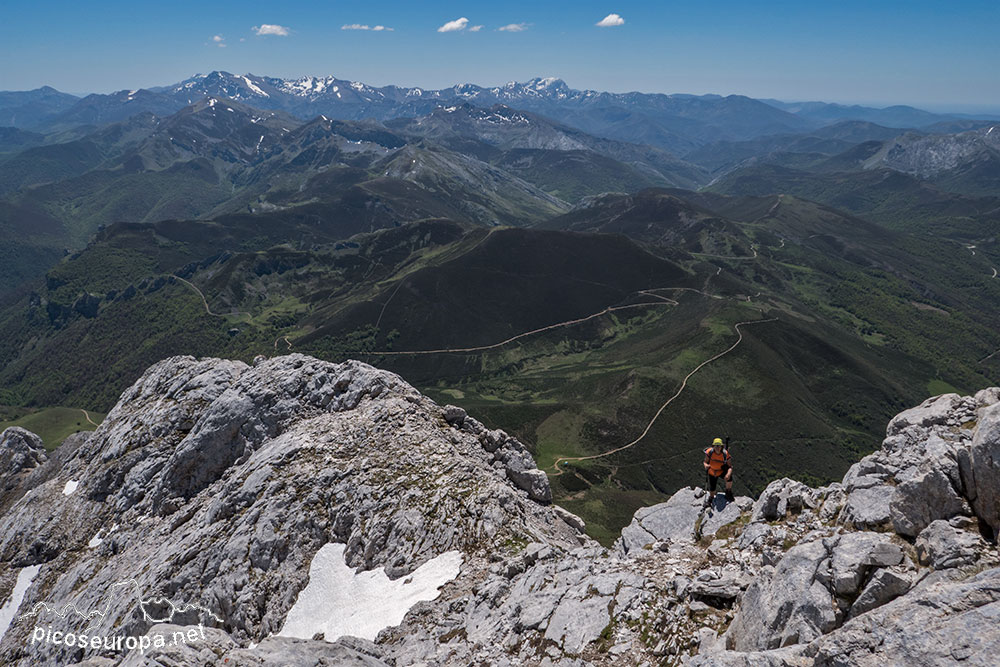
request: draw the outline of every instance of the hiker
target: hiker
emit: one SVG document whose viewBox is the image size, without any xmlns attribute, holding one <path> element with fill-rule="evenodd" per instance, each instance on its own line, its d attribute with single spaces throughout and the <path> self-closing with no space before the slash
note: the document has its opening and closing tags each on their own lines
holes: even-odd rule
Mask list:
<svg viewBox="0 0 1000 667">
<path fill-rule="evenodd" d="M 709 486 L 709 496 L 705 503 L 706 507 L 713 504 L 719 477 L 725 476 L 725 498 L 731 502 L 734 498 L 732 492 L 732 472 L 731 457 L 721 438 L 715 438 L 711 447 L 705 450 L 705 458 L 703 464 L 708 476 Z"/>
</svg>

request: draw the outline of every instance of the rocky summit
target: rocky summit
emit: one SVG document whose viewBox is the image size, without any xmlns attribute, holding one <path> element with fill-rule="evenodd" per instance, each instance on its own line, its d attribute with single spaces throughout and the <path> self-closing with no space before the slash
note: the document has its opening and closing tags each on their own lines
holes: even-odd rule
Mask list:
<svg viewBox="0 0 1000 667">
<path fill-rule="evenodd" d="M 758 498 L 717 499 L 706 508 L 704 489 L 683 488 L 661 505 L 640 509 L 611 549 L 591 540 L 581 519 L 552 504 L 549 484 L 524 445 L 501 430 L 490 430 L 458 406 L 439 406 L 393 374 L 353 360 L 338 365 L 294 353 L 253 363 L 174 356 L 147 369 L 92 434 L 77 434 L 48 455 L 36 435 L 13 427 L 0 434 L 0 660 L 4 665 L 564 665 L 993 665 L 1000 650 L 1000 388 L 935 397 L 894 417 L 880 448 L 854 465 L 841 482 L 815 489 L 789 478 L 773 481 Z"/>
</svg>

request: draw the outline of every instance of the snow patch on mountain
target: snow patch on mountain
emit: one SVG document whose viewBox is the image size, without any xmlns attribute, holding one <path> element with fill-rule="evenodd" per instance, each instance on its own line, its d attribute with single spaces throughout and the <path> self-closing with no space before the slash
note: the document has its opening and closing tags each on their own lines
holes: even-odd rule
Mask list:
<svg viewBox="0 0 1000 667">
<path fill-rule="evenodd" d="M 250 89 L 253 92 L 258 95 L 265 97 L 269 97 L 271 96 L 258 86 L 251 81 L 247 76 L 243 76 L 242 79 Z"/>
<path fill-rule="evenodd" d="M 14 618 L 15 613 L 20 606 L 25 594 L 30 587 L 35 577 L 41 569 L 41 565 L 32 565 L 21 569 L 18 574 L 16 582 L 11 595 L 0 609 L 0 640 L 5 635 L 11 624 Z"/>
<path fill-rule="evenodd" d="M 459 551 L 448 551 L 428 561 L 407 576 L 391 581 L 383 568 L 358 573 L 345 563 L 345 544 L 327 544 L 317 552 L 310 567 L 308 585 L 301 591 L 278 635 L 308 639 L 321 632 L 329 642 L 347 635 L 373 640 L 382 629 L 398 625 L 412 606 L 418 602 L 436 599 L 442 586 L 458 576 L 463 559 Z"/>
</svg>

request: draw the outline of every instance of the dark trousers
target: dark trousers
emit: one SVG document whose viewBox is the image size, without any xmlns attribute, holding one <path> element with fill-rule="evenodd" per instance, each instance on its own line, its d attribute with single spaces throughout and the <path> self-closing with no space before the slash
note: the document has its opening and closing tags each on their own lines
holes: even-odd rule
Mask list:
<svg viewBox="0 0 1000 667">
<path fill-rule="evenodd" d="M 709 489 L 711 492 L 715 492 L 718 484 L 718 480 L 725 477 L 728 472 L 729 472 L 730 468 L 729 464 L 723 464 L 720 473 L 718 477 L 714 476 L 709 472 L 708 476 L 709 480 Z"/>
</svg>

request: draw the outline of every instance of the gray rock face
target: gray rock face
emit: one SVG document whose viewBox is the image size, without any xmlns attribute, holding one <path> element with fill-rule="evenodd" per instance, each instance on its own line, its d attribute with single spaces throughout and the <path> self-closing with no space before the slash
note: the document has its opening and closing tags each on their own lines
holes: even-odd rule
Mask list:
<svg viewBox="0 0 1000 667">
<path fill-rule="evenodd" d="M 0 434 L 0 511 L 19 498 L 31 485 L 31 479 L 38 479 L 38 474 L 48 460 L 48 456 L 40 437 L 20 427 L 9 427 Z"/>
<path fill-rule="evenodd" d="M 817 540 L 809 543 L 797 545 L 787 552 L 771 573 L 764 571 L 748 589 L 741 602 L 741 610 L 726 633 L 727 647 L 739 651 L 748 651 L 774 649 L 798 643 L 806 643 L 836 627 L 837 619 L 828 584 L 830 579 L 829 562 L 831 552 L 824 540 Z"/>
<path fill-rule="evenodd" d="M 176 356 L 154 366 L 128 390 L 100 427 L 52 479 L 28 492 L 0 517 L 0 571 L 12 572 L 36 563 L 43 565 L 23 604 L 75 602 L 80 608 L 96 608 L 113 582 L 134 576 L 142 591 L 156 590 L 169 599 L 196 601 L 222 618 L 239 645 L 278 632 L 306 579 L 313 555 L 327 542 L 344 542 L 349 567 L 385 567 L 390 576 L 403 576 L 437 555 L 456 548 L 468 555 L 502 553 L 521 541 L 541 541 L 562 549 L 579 546 L 579 533 L 564 520 L 511 482 L 499 456 L 524 448 L 504 434 L 488 452 L 480 438 L 483 428 L 469 417 L 458 429 L 445 422 L 442 409 L 394 375 L 357 362 L 332 364 L 296 354 L 263 361 L 252 368 L 238 362 Z M 16 625 L 0 642 L 0 663 L 41 665 L 65 663 L 65 651 L 19 657 L 27 625 Z M 124 632 L 142 632 L 132 599 L 111 600 L 110 615 Z M 62 494 L 68 480 L 79 483 L 73 494 Z M 4 579 L 4 596 L 14 580 Z"/>
<path fill-rule="evenodd" d="M 904 557 L 902 549 L 886 534 L 861 532 L 818 539 L 792 547 L 778 563 L 770 575 L 758 577 L 746 592 L 741 604 L 741 611 L 727 633 L 727 644 L 739 651 L 767 650 L 799 643 L 807 643 L 837 627 L 874 571 L 900 564 Z M 873 589 L 864 603 L 869 606 L 879 599 L 890 599 L 888 595 L 878 596 Z"/>
<path fill-rule="evenodd" d="M 944 520 L 936 520 L 924 529 L 917 538 L 916 543 L 918 558 L 922 564 L 928 564 L 937 570 L 959 567 L 975 563 L 979 558 L 980 554 L 988 548 L 978 533 L 954 527 Z"/>
<path fill-rule="evenodd" d="M 282 637 L 268 637 L 252 649 L 245 649 L 236 644 L 228 634 L 215 628 L 205 628 L 205 640 L 190 643 L 180 642 L 175 644 L 167 642 L 165 646 L 151 649 L 144 654 L 136 651 L 119 663 L 123 667 L 145 667 L 152 664 L 161 665 L 192 665 L 215 664 L 238 667 L 268 667 L 280 665 L 297 665 L 313 667 L 324 665 L 348 665 L 358 667 L 389 667 L 375 655 L 358 650 L 353 645 L 354 639 L 329 643 Z M 189 628 L 170 624 L 157 624 L 149 630 L 151 636 L 161 635 L 170 639 L 177 632 L 185 633 Z"/>
<path fill-rule="evenodd" d="M 721 510 L 716 506 L 711 506 L 702 513 L 702 520 L 699 527 L 699 532 L 702 537 L 713 536 L 717 534 L 720 529 L 735 522 L 746 512 L 750 511 L 754 504 L 753 499 L 745 496 L 736 497 L 733 502 L 726 502 L 720 493 L 716 498 L 717 505 L 720 501 L 725 503 Z"/>
<path fill-rule="evenodd" d="M 887 568 L 878 570 L 872 577 L 850 608 L 849 618 L 853 618 L 885 604 L 907 592 L 912 585 L 912 576 L 902 568 Z"/>
<path fill-rule="evenodd" d="M 850 491 L 840 515 L 840 522 L 858 529 L 877 529 L 891 522 L 890 503 L 894 493 L 894 488 L 883 485 L 878 485 L 870 487 L 854 489 Z"/>
<path fill-rule="evenodd" d="M 853 466 L 839 487 L 829 489 L 817 518 L 826 523 L 836 517 L 837 527 L 832 529 L 819 522 L 771 567 L 765 566 L 739 602 L 738 611 L 725 637 L 730 651 L 724 660 L 692 664 L 942 665 L 961 664 L 994 664 L 1000 642 L 997 570 L 975 574 L 978 570 L 1000 563 L 995 545 L 988 545 L 978 533 L 978 516 L 995 529 L 1000 498 L 1000 481 L 993 463 L 1000 452 L 1000 389 L 992 388 L 971 397 L 948 395 L 931 399 L 891 420 L 882 448 Z M 809 512 L 809 493 L 782 479 L 772 484 L 756 503 L 754 518 L 774 520 L 780 500 L 792 490 Z M 746 528 L 738 544 L 746 549 L 763 549 L 765 564 L 778 527 L 754 523 Z M 845 530 L 889 528 L 908 538 L 916 537 L 916 556 L 921 564 L 938 571 L 931 574 L 906 557 L 906 545 L 881 532 L 839 532 Z M 824 505 L 841 493 L 847 495 L 839 512 Z M 778 653 L 781 646 L 802 647 L 802 653 L 790 655 Z"/>
<path fill-rule="evenodd" d="M 524 445 L 501 430 L 489 430 L 459 407 L 435 405 L 395 375 L 354 361 L 336 365 L 296 354 L 253 363 L 174 357 L 154 366 L 128 390 L 95 433 L 73 437 L 51 456 L 18 462 L 16 488 L 6 509 L 0 504 L 0 600 L 23 588 L 22 613 L 37 603 L 109 610 L 96 627 L 128 635 L 167 631 L 205 620 L 204 635 L 195 643 L 160 647 L 140 656 L 31 645 L 31 621 L 18 619 L 0 639 L 0 663 L 14 665 L 330 665 L 619 665 L 626 664 L 763 665 L 990 664 L 1000 649 L 1000 555 L 977 532 L 996 515 L 997 388 L 969 397 L 939 397 L 893 419 L 881 449 L 855 464 L 841 483 L 815 490 L 788 478 L 771 483 L 756 502 L 747 498 L 705 509 L 703 489 L 682 489 L 664 503 L 637 511 L 611 551 L 586 538 L 582 519 L 552 504 L 549 484 Z M 427 595 L 382 600 L 383 592 L 359 594 L 351 611 L 377 601 L 408 610 L 399 625 L 379 623 L 365 637 L 281 637 L 286 617 L 308 582 L 336 592 L 317 554 L 332 542 L 351 583 L 389 579 L 399 591 L 421 580 L 420 568 L 449 551 L 461 552 L 461 565 Z M 166 625 L 137 615 L 137 595 L 197 604 Z M 316 615 L 347 613 L 341 608 L 311 612 Z"/>
<path fill-rule="evenodd" d="M 616 546 L 622 553 L 631 553 L 644 548 L 659 540 L 680 541 L 694 541 L 696 524 L 704 508 L 705 491 L 701 489 L 684 488 L 675 493 L 667 502 L 637 510 L 629 526 L 625 527 Z"/>
<path fill-rule="evenodd" d="M 880 149 L 862 163 L 865 168 L 875 168 L 887 166 L 893 169 L 913 174 L 923 178 L 929 178 L 948 170 L 972 165 L 981 160 L 987 159 L 1000 149 L 1000 139 L 992 127 L 951 134 L 940 134 L 924 135 L 916 133 L 906 133 L 884 143 Z"/>
<path fill-rule="evenodd" d="M 723 527 L 736 521 L 753 506 L 753 500 L 747 497 L 739 497 L 729 503 L 722 494 L 717 494 L 713 505 L 707 507 L 703 504 L 707 498 L 706 490 L 687 487 L 676 492 L 667 502 L 637 510 L 630 525 L 625 527 L 615 547 L 621 554 L 634 554 L 639 550 L 651 548 L 655 543 L 666 543 L 691 542 L 696 539 L 714 536 Z"/>
<path fill-rule="evenodd" d="M 1000 611 L 1000 569 L 991 569 L 960 582 L 944 580 L 912 591 L 879 608 L 854 618 L 837 631 L 819 640 L 816 645 L 815 664 L 839 667 L 873 667 L 889 664 L 942 666 L 963 665 L 994 666 L 1000 645 L 1000 632 L 997 627 L 997 616 Z"/>
<path fill-rule="evenodd" d="M 989 421 L 977 424 L 977 414 L 985 410 L 979 402 L 988 400 L 994 394 L 985 390 L 976 398 L 950 394 L 929 399 L 917 407 L 899 414 L 890 423 L 881 449 L 853 466 L 842 481 L 848 498 L 837 522 L 857 529 L 880 529 L 890 526 L 899 533 L 913 538 L 934 520 L 973 514 L 970 502 L 976 502 L 975 468 L 989 469 L 988 456 L 982 456 L 974 463 L 973 444 L 974 436 L 980 442 L 990 442 L 997 437 L 989 434 Z M 987 489 L 979 503 L 996 501 L 998 493 Z"/>
<path fill-rule="evenodd" d="M 790 512 L 796 513 L 807 507 L 815 506 L 815 495 L 813 490 L 800 482 L 788 478 L 784 478 L 770 483 L 761 495 L 754 505 L 751 521 L 772 521 L 783 517 Z"/>
<path fill-rule="evenodd" d="M 950 393 L 927 399 L 917 407 L 901 412 L 889 422 L 886 432 L 887 436 L 893 436 L 910 427 L 925 427 L 947 424 L 961 401 L 959 394 Z"/>
<path fill-rule="evenodd" d="M 1000 401 L 991 406 L 982 408 L 979 413 L 980 419 L 969 451 L 968 462 L 963 478 L 963 484 L 971 501 L 976 514 L 993 528 L 994 536 L 1000 535 Z M 981 391 L 977 396 L 977 401 L 995 398 L 997 394 L 987 394 Z"/>
<path fill-rule="evenodd" d="M 751 582 L 752 578 L 745 572 L 732 568 L 709 568 L 702 572 L 688 587 L 688 593 L 692 599 L 703 601 L 713 606 L 729 606 Z"/>
<path fill-rule="evenodd" d="M 0 479 L 5 479 L 9 476 L 15 475 L 25 470 L 33 468 L 45 462 L 48 458 L 41 440 L 37 435 L 19 427 L 9 427 L 0 434 L 0 475 Z"/>
</svg>

